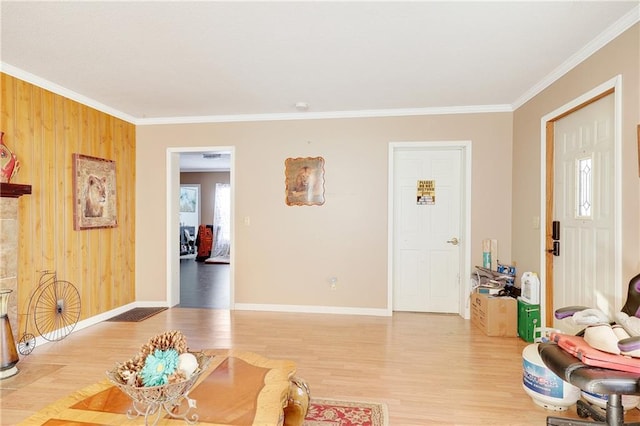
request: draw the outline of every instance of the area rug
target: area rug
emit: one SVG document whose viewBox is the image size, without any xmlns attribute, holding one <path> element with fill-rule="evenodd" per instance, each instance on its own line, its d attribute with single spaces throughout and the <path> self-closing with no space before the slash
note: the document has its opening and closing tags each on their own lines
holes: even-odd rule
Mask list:
<svg viewBox="0 0 640 426">
<path fill-rule="evenodd" d="M 320 398 L 312 398 L 310 404 L 309 410 L 304 422 L 304 426 L 384 426 L 388 425 L 388 416 L 386 404 L 381 403 L 353 401 L 344 401 Z"/>
<path fill-rule="evenodd" d="M 142 308 L 134 308 L 121 314 L 115 316 L 106 320 L 106 321 L 119 322 L 139 322 L 144 320 L 154 315 L 167 309 L 166 307 L 146 307 Z"/>
</svg>

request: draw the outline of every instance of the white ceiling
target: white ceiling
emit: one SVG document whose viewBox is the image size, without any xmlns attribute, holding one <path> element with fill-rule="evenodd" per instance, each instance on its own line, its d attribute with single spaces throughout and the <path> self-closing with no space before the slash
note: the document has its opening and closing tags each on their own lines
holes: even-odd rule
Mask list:
<svg viewBox="0 0 640 426">
<path fill-rule="evenodd" d="M 639 1 L 559 1 L 541 2 L 381 1 L 195 2 L 103 1 L 1 1 L 1 70 L 139 125 L 166 122 L 190 122 L 387 115 L 513 110 L 639 19 Z M 296 102 L 309 103 L 308 111 L 296 111 Z"/>
</svg>

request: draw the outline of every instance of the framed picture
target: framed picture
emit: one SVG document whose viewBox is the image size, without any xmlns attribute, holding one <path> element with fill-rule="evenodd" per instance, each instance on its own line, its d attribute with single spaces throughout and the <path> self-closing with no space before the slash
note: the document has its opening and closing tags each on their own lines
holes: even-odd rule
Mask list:
<svg viewBox="0 0 640 426">
<path fill-rule="evenodd" d="M 180 184 L 179 206 L 180 226 L 192 226 L 197 230 L 200 223 L 200 209 L 201 185 L 199 184 Z"/>
<path fill-rule="evenodd" d="M 185 185 L 181 185 L 180 192 L 180 213 L 194 213 L 198 211 L 198 187 L 194 186 Z"/>
<path fill-rule="evenodd" d="M 111 228 L 117 226 L 116 174 L 114 161 L 78 154 L 73 154 L 73 168 L 74 214 L 74 230 L 80 230 L 98 228 Z"/>
<path fill-rule="evenodd" d="M 290 206 L 315 205 L 323 205 L 325 201 L 324 198 L 324 159 L 321 157 L 308 157 L 304 158 L 287 158 L 285 161 L 285 182 L 286 204 Z"/>
</svg>

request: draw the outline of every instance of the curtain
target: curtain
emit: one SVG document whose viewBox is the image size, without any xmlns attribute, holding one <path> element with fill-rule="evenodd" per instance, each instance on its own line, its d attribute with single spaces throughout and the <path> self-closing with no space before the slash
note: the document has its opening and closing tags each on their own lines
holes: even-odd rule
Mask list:
<svg viewBox="0 0 640 426">
<path fill-rule="evenodd" d="M 214 246 L 212 252 L 211 257 L 229 257 L 230 253 L 230 184 L 225 184 L 217 183 L 215 191 L 214 210 L 214 218 L 213 222 L 214 230 Z"/>
</svg>

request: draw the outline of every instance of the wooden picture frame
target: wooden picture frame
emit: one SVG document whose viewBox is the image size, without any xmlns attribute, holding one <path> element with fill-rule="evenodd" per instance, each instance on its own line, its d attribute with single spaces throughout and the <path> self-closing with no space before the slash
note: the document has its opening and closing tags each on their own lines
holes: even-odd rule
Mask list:
<svg viewBox="0 0 640 426">
<path fill-rule="evenodd" d="M 80 154 L 73 154 L 73 184 L 74 206 L 74 230 L 81 230 L 99 228 L 110 228 L 117 227 L 117 210 L 115 161 Z"/>
<path fill-rule="evenodd" d="M 305 158 L 287 158 L 285 161 L 285 185 L 286 203 L 288 206 L 323 205 L 325 201 L 324 194 L 324 159 L 321 157 L 307 157 Z"/>
</svg>

